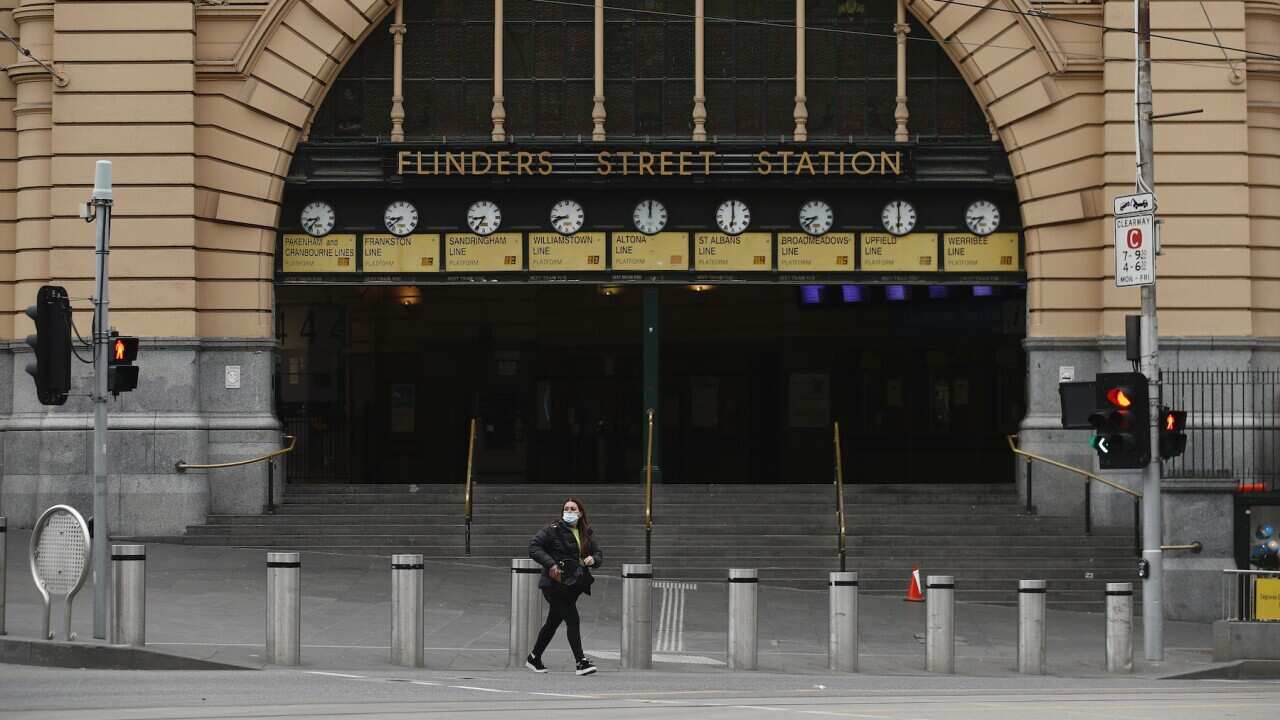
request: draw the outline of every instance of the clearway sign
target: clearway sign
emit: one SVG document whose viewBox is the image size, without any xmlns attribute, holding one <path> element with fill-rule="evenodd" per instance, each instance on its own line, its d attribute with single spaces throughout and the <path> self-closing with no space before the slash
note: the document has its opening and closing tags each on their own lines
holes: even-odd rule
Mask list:
<svg viewBox="0 0 1280 720">
<path fill-rule="evenodd" d="M 1155 280 L 1153 259 L 1154 255 L 1154 245 L 1155 221 L 1152 213 L 1137 215 L 1130 215 L 1115 218 L 1115 281 L 1117 287 L 1127 287 L 1153 284 Z"/>
</svg>

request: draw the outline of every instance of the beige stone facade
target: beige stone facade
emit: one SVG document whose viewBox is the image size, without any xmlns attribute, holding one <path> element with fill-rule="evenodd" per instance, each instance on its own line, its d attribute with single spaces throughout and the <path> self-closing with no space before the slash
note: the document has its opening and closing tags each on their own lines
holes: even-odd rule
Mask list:
<svg viewBox="0 0 1280 720">
<path fill-rule="evenodd" d="M 362 40 L 394 7 L 388 0 L 274 0 L 267 2 L 8 0 L 0 24 L 36 57 L 53 63 L 65 85 L 7 44 L 0 48 L 8 72 L 0 82 L 0 169 L 0 282 L 13 291 L 0 296 L 0 334 L 19 339 L 31 330 L 22 310 L 43 282 L 64 283 L 75 298 L 90 294 L 93 229 L 77 217 L 77 205 L 87 197 L 94 159 L 114 160 L 116 185 L 112 297 L 116 323 L 142 336 L 269 338 L 272 331 L 272 260 L 285 176 L 293 150 L 331 82 Z M 932 0 L 916 0 L 907 7 L 946 48 L 995 126 L 1015 172 L 1027 242 L 1029 337 L 1090 337 L 1120 335 L 1124 316 L 1138 305 L 1138 291 L 1113 287 L 1109 199 L 1133 186 L 1131 3 L 1036 3 L 996 0 L 986 9 Z M 1156 173 L 1165 252 L 1160 259 L 1160 323 L 1165 336 L 1280 337 L 1280 79 L 1280 61 L 1158 38 L 1153 44 L 1156 113 L 1203 109 L 1201 113 L 1160 120 L 1156 132 Z M 1213 0 L 1203 4 L 1190 0 L 1155 0 L 1152 23 L 1157 34 L 1280 54 L 1280 3 L 1275 0 Z M 1021 14 L 1035 8 L 1081 24 Z"/>
</svg>

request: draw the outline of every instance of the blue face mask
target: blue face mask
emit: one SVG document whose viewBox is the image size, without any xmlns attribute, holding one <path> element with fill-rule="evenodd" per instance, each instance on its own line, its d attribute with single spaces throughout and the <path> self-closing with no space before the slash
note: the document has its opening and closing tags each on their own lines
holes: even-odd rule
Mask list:
<svg viewBox="0 0 1280 720">
<path fill-rule="evenodd" d="M 562 517 L 564 522 L 569 525 L 576 525 L 579 519 L 579 514 L 572 512 L 564 512 Z"/>
</svg>

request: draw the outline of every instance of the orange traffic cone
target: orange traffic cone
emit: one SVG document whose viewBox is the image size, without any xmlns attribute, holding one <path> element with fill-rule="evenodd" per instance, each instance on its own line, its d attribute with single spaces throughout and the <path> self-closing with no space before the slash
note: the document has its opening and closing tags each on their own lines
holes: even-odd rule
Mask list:
<svg viewBox="0 0 1280 720">
<path fill-rule="evenodd" d="M 923 602 L 925 599 L 921 591 L 919 571 L 917 567 L 913 567 L 911 573 L 909 587 L 904 601 L 913 602 Z"/>
</svg>

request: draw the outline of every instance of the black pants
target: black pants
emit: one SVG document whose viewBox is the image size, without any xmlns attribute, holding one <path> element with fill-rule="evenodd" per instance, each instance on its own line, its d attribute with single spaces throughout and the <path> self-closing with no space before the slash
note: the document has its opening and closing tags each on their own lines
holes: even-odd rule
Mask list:
<svg viewBox="0 0 1280 720">
<path fill-rule="evenodd" d="M 584 659 L 580 631 L 580 618 L 575 604 L 582 592 L 572 587 L 560 587 L 553 590 L 543 589 L 543 594 L 550 606 L 546 620 L 539 633 L 531 655 L 539 659 L 553 638 L 561 623 L 565 623 L 569 644 L 576 660 Z"/>
</svg>

